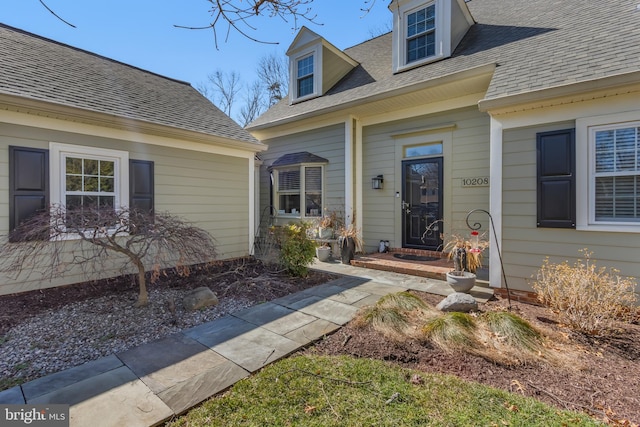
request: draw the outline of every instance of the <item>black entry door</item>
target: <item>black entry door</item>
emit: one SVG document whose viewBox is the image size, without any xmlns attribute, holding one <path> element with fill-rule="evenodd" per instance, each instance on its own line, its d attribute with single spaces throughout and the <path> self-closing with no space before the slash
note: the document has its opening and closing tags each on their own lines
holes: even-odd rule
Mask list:
<svg viewBox="0 0 640 427">
<path fill-rule="evenodd" d="M 403 162 L 402 224 L 403 228 L 403 247 L 434 250 L 441 249 L 442 242 L 440 236 L 442 213 L 442 199 L 443 195 L 442 182 L 442 158 L 428 158 L 430 159 L 408 160 Z"/>
</svg>

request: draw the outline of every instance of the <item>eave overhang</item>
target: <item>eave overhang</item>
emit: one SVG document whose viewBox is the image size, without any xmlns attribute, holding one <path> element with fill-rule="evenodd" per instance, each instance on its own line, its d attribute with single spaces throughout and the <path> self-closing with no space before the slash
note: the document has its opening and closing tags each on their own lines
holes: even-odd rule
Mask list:
<svg viewBox="0 0 640 427">
<path fill-rule="evenodd" d="M 397 107 L 396 98 L 401 97 L 406 98 L 407 95 L 413 95 L 422 94 L 426 91 L 435 91 L 444 86 L 454 90 L 456 83 L 470 81 L 477 90 L 469 90 L 468 86 L 460 86 L 460 93 L 451 93 L 450 89 L 446 92 L 452 97 L 461 96 L 479 91 L 486 91 L 496 67 L 496 63 L 489 63 L 472 68 L 390 90 L 381 92 L 368 96 L 359 97 L 350 101 L 321 108 L 301 114 L 293 114 L 261 125 L 246 127 L 251 132 L 257 132 L 293 123 L 328 115 L 346 110 L 354 116 L 368 115 L 368 109 L 384 110 L 386 104 L 390 106 L 389 111 Z M 424 103 L 424 96 L 416 96 L 415 104 Z M 445 99 L 444 93 L 429 101 Z M 407 108 L 413 106 L 408 103 L 403 103 L 403 107 Z"/>
<path fill-rule="evenodd" d="M 640 71 L 632 72 L 614 75 L 598 79 L 594 79 L 575 83 L 570 83 L 543 89 L 481 100 L 478 104 L 480 111 L 489 113 L 494 116 L 516 112 L 572 103 L 609 96 L 640 91 Z"/>
<path fill-rule="evenodd" d="M 0 110 L 35 116 L 108 128 L 138 134 L 144 134 L 193 142 L 199 144 L 228 148 L 245 151 L 258 152 L 266 150 L 268 146 L 258 141 L 254 142 L 243 141 L 230 138 L 193 131 L 140 120 L 86 110 L 50 102 L 6 94 L 0 94 Z"/>
</svg>

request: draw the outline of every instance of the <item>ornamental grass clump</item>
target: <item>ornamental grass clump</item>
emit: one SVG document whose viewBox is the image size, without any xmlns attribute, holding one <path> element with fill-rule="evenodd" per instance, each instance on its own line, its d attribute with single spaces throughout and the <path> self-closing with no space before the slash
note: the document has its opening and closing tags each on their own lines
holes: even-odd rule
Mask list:
<svg viewBox="0 0 640 427">
<path fill-rule="evenodd" d="M 599 335 L 616 332 L 616 320 L 629 320 L 630 313 L 634 311 L 636 296 L 634 292 L 636 283 L 630 278 L 620 276 L 619 271 L 615 269 L 597 268 L 595 262 L 591 260 L 592 252 L 584 249 L 580 251 L 585 259 L 580 259 L 572 266 L 566 261 L 559 264 L 552 264 L 547 257 L 536 275 L 532 287 L 537 292 L 539 301 L 558 313 L 564 321 L 573 329 L 591 335 Z"/>
<path fill-rule="evenodd" d="M 374 305 L 365 307 L 360 311 L 354 320 L 354 324 L 359 327 L 363 327 L 369 325 L 389 338 L 400 341 L 412 337 L 412 332 L 415 328 L 411 327 L 419 320 L 432 315 L 433 309 L 429 307 L 426 303 L 416 296 L 408 292 L 401 292 L 384 296 Z"/>
<path fill-rule="evenodd" d="M 491 311 L 483 314 L 482 319 L 492 333 L 503 339 L 511 346 L 527 350 L 536 350 L 542 345 L 542 336 L 531 324 L 522 318 L 512 313 L 503 311 Z"/>
<path fill-rule="evenodd" d="M 450 312 L 428 320 L 422 330 L 425 338 L 430 341 L 443 350 L 452 353 L 459 350 L 469 351 L 479 346 L 475 336 L 477 329 L 476 323 L 471 315 L 459 312 Z"/>
</svg>

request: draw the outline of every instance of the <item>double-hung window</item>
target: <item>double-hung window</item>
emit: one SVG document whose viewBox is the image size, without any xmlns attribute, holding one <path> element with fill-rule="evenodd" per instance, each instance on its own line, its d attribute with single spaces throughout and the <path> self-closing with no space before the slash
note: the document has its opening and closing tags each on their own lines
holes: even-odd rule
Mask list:
<svg viewBox="0 0 640 427">
<path fill-rule="evenodd" d="M 89 225 L 91 215 L 96 215 L 98 211 L 105 212 L 114 211 L 129 203 L 128 172 L 129 161 L 127 152 L 114 150 L 55 143 L 50 143 L 51 157 L 51 202 L 62 207 L 69 213 L 73 212 L 74 220 L 81 220 Z"/>
<path fill-rule="evenodd" d="M 590 172 L 590 222 L 594 224 L 640 224 L 640 122 L 606 126 L 599 126 L 591 128 L 589 134 Z"/>
<path fill-rule="evenodd" d="M 296 82 L 297 92 L 297 98 L 301 98 L 314 94 L 314 55 L 312 54 L 297 60 L 297 78 Z"/>
<path fill-rule="evenodd" d="M 298 217 L 317 217 L 322 214 L 323 204 L 323 166 L 298 165 L 274 169 L 276 180 L 276 198 L 275 202 L 279 215 L 284 215 Z"/>
<path fill-rule="evenodd" d="M 436 52 L 436 10 L 435 3 L 431 5 L 413 12 L 407 14 L 406 19 L 406 62 L 407 64 L 434 56 Z"/>
</svg>

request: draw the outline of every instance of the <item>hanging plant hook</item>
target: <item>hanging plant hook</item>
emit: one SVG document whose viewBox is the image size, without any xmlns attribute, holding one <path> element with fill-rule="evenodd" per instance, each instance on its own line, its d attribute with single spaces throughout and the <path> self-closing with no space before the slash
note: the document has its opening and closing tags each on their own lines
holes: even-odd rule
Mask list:
<svg viewBox="0 0 640 427">
<path fill-rule="evenodd" d="M 475 213 L 480 212 L 485 213 L 489 218 L 491 228 L 496 246 L 496 248 L 499 258 L 502 275 L 507 292 L 508 306 L 509 311 L 511 311 L 511 304 L 510 291 L 508 286 L 506 274 L 505 273 L 503 261 L 497 236 L 493 219 L 489 211 L 482 209 L 475 209 L 468 212 L 465 220 L 468 228 L 473 231 L 478 231 L 482 226 L 480 222 L 476 222 L 471 226 L 470 219 L 471 215 Z"/>
</svg>

